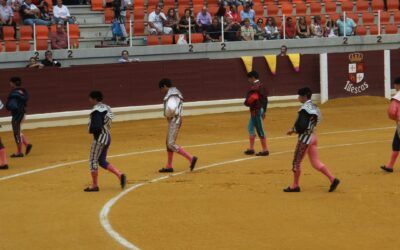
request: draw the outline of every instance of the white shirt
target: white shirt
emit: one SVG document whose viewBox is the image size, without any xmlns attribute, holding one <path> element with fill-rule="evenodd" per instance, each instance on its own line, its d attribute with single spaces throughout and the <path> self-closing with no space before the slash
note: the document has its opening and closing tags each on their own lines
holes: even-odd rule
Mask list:
<svg viewBox="0 0 400 250">
<path fill-rule="evenodd" d="M 138 62 L 141 60 L 138 58 L 131 59 L 129 58 L 130 59 L 125 59 L 121 57 L 118 61 L 120 63 L 127 63 L 134 62 Z"/>
<path fill-rule="evenodd" d="M 165 107 L 165 115 L 167 118 L 171 118 L 176 116 L 179 115 L 180 110 L 178 108 L 181 102 L 181 100 L 179 97 L 175 96 L 171 96 L 168 100 Z"/>
<path fill-rule="evenodd" d="M 153 23 L 156 28 L 162 30 L 164 25 L 163 24 L 164 20 L 166 20 L 167 19 L 164 13 L 161 12 L 157 15 L 154 10 L 153 12 L 150 13 L 148 20 L 149 22 Z"/>
<path fill-rule="evenodd" d="M 0 5 L 0 18 L 2 22 L 6 22 L 10 20 L 10 17 L 13 17 L 13 11 L 10 5 L 5 5 L 7 6 Z"/>
<path fill-rule="evenodd" d="M 53 7 L 53 13 L 54 17 L 59 18 L 65 18 L 70 17 L 70 14 L 68 8 L 64 5 L 61 6 L 61 8 L 57 5 Z"/>
</svg>

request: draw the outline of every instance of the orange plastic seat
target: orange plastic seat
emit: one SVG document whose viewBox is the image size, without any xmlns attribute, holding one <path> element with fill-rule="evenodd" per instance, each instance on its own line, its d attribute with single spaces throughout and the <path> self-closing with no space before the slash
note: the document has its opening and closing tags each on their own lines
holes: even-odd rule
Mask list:
<svg viewBox="0 0 400 250">
<path fill-rule="evenodd" d="M 189 7 L 190 3 L 190 0 L 178 0 L 177 3 L 178 1 L 178 6 L 185 6 Z M 200 2 L 199 4 L 201 4 Z"/>
<path fill-rule="evenodd" d="M 375 12 L 379 10 L 383 11 L 384 9 L 384 5 L 383 0 L 372 0 L 371 4 L 372 10 L 373 11 Z"/>
<path fill-rule="evenodd" d="M 398 11 L 399 9 L 399 1 L 397 0 L 387 0 L 387 10 L 390 11 Z"/>
<path fill-rule="evenodd" d="M 14 41 L 6 41 L 4 42 L 5 46 L 5 51 L 8 52 L 15 52 L 17 48 L 16 47 L 16 42 Z"/>
<path fill-rule="evenodd" d="M 336 13 L 337 7 L 337 6 L 336 2 L 327 1 L 326 3 L 325 1 L 325 13 L 327 14 Z"/>
<path fill-rule="evenodd" d="M 204 39 L 204 38 L 203 34 L 199 33 L 194 33 L 193 35 L 192 33 L 191 42 L 194 43 L 203 43 Z"/>
<path fill-rule="evenodd" d="M 193 8 L 193 16 L 196 17 L 198 13 L 202 10 L 203 6 L 204 5 L 194 5 Z M 239 11 L 238 13 L 240 13 Z"/>
<path fill-rule="evenodd" d="M 149 4 L 147 5 L 153 8 L 156 8 L 154 7 L 160 3 L 160 1 L 158 0 L 148 0 L 147 4 Z"/>
<path fill-rule="evenodd" d="M 362 14 L 362 18 L 364 27 L 365 25 L 369 25 L 374 24 L 374 20 L 375 18 L 373 13 L 365 12 L 363 13 Z"/>
<path fill-rule="evenodd" d="M 53 10 L 53 1 L 51 0 L 45 0 L 45 1 L 48 5 L 49 11 L 52 12 Z"/>
<path fill-rule="evenodd" d="M 142 21 L 138 21 L 133 23 L 133 31 L 135 36 L 140 36 L 144 35 L 145 28 L 146 26 L 144 22 Z"/>
<path fill-rule="evenodd" d="M 389 12 L 381 11 L 380 14 L 380 23 L 383 24 L 389 24 L 390 22 L 390 14 Z"/>
<path fill-rule="evenodd" d="M 144 8 L 135 8 L 133 12 L 133 19 L 137 21 L 143 21 L 145 16 L 145 13 Z"/>
<path fill-rule="evenodd" d="M 20 40 L 32 40 L 32 36 L 33 32 L 32 30 L 32 26 L 28 25 L 22 25 L 24 26 L 19 26 L 20 38 Z"/>
<path fill-rule="evenodd" d="M 341 11 L 344 12 L 353 12 L 354 6 L 352 1 L 344 1 L 343 3 L 342 1 L 341 7 Z"/>
<path fill-rule="evenodd" d="M 40 39 L 38 40 L 44 39 L 48 39 L 48 34 L 49 30 L 47 26 L 36 26 L 36 39 Z"/>
<path fill-rule="evenodd" d="M 296 4 L 296 15 L 306 15 L 307 11 L 307 5 L 303 2 L 299 2 L 297 3 Z"/>
<path fill-rule="evenodd" d="M 3 47 L 1 41 L 0 44 L 0 53 L 3 51 Z"/>
<path fill-rule="evenodd" d="M 15 40 L 14 35 L 15 37 L 15 32 L 14 27 L 10 26 L 3 26 L 2 31 L 3 29 L 3 33 L 4 41 L 10 41 Z"/>
<path fill-rule="evenodd" d="M 379 32 L 378 27 L 377 25 L 371 25 L 369 29 L 370 33 L 370 35 L 378 35 Z"/>
<path fill-rule="evenodd" d="M 173 44 L 173 36 L 169 35 L 162 35 L 161 38 L 161 44 L 164 45 L 168 45 Z"/>
<path fill-rule="evenodd" d="M 336 21 L 335 22 L 339 19 L 340 15 L 338 13 L 334 13 L 334 14 L 329 15 L 329 19 L 332 21 Z"/>
<path fill-rule="evenodd" d="M 398 26 L 396 25 L 389 24 L 391 25 L 386 25 L 385 28 L 385 34 L 397 34 L 398 32 Z"/>
<path fill-rule="evenodd" d="M 267 11 L 267 15 L 270 16 L 274 16 L 278 15 L 278 13 L 279 9 L 277 5 L 273 4 L 268 4 L 266 7 Z"/>
<path fill-rule="evenodd" d="M 76 24 L 70 24 L 69 27 L 69 35 L 71 39 L 78 39 L 80 37 L 80 33 L 79 26 Z"/>
<path fill-rule="evenodd" d="M 48 50 L 48 43 L 47 39 L 45 40 L 37 40 L 36 43 L 36 50 Z"/>
<path fill-rule="evenodd" d="M 104 11 L 104 15 L 105 23 L 108 24 L 112 23 L 113 17 L 114 19 L 114 10 L 111 8 L 106 8 Z"/>
<path fill-rule="evenodd" d="M 104 10 L 103 1 L 104 0 L 91 0 L 91 9 L 94 11 L 102 11 Z"/>
<path fill-rule="evenodd" d="M 293 5 L 290 3 L 282 3 L 281 5 L 281 9 L 282 15 L 292 15 L 293 11 Z"/>
<path fill-rule="evenodd" d="M 394 24 L 396 24 L 400 25 L 400 11 L 396 11 L 398 12 L 394 12 Z"/>
<path fill-rule="evenodd" d="M 163 0 L 163 4 L 169 6 L 175 6 L 175 1 L 173 0 Z"/>
<path fill-rule="evenodd" d="M 185 9 L 189 8 L 187 7 L 189 6 L 181 5 L 178 7 L 178 13 L 179 17 L 185 16 L 184 15 Z"/>
<path fill-rule="evenodd" d="M 152 45 L 150 46 L 155 45 L 159 45 L 159 36 L 147 36 L 147 45 Z"/>
<path fill-rule="evenodd" d="M 357 24 L 358 24 L 359 20 L 359 15 L 356 13 L 346 13 L 346 16 L 351 19 Z"/>
<path fill-rule="evenodd" d="M 19 51 L 30 51 L 31 46 L 30 41 L 26 40 L 20 40 L 19 43 Z"/>
<path fill-rule="evenodd" d="M 215 16 L 218 11 L 219 7 L 217 6 L 208 6 L 208 12 L 212 15 L 210 16 Z"/>
<path fill-rule="evenodd" d="M 357 26 L 356 31 L 356 35 L 363 36 L 365 36 L 367 34 L 367 30 L 366 30 L 365 26 Z"/>
<path fill-rule="evenodd" d="M 50 26 L 50 31 L 51 33 L 55 33 L 57 29 L 56 24 L 54 24 Z"/>
<path fill-rule="evenodd" d="M 79 47 L 79 39 L 73 38 L 75 39 L 70 39 L 70 47 L 74 49 L 80 48 Z"/>
<path fill-rule="evenodd" d="M 313 15 L 317 15 L 321 14 L 321 10 L 322 8 L 321 4 L 317 2 L 312 2 L 314 3 L 310 3 L 310 8 L 312 16 Z"/>
<path fill-rule="evenodd" d="M 264 6 L 260 4 L 254 4 L 253 8 L 254 12 L 255 10 L 256 16 L 264 16 Z"/>
<path fill-rule="evenodd" d="M 192 0 L 192 4 L 193 6 L 198 5 L 204 5 L 204 0 Z"/>
<path fill-rule="evenodd" d="M 357 12 L 367 12 L 369 9 L 369 5 L 368 1 L 364 0 L 357 0 L 356 3 L 356 8 Z"/>
</svg>

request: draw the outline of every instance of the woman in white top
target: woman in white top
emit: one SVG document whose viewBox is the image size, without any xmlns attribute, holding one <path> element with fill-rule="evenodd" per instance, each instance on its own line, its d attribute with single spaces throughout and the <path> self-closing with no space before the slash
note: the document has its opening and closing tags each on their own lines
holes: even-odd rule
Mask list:
<svg viewBox="0 0 400 250">
<path fill-rule="evenodd" d="M 67 23 L 71 24 L 75 23 L 74 19 L 71 16 L 67 6 L 66 6 L 62 4 L 62 0 L 57 0 L 57 5 L 53 7 L 53 10 L 54 22 L 58 24 L 65 24 L 65 22 L 69 22 Z"/>
<path fill-rule="evenodd" d="M 266 23 L 265 30 L 266 34 L 266 38 L 269 40 L 280 39 L 280 34 L 277 26 L 276 23 L 275 19 L 272 17 L 268 17 Z"/>
<path fill-rule="evenodd" d="M 313 37 L 323 37 L 324 35 L 324 29 L 321 24 L 321 18 L 320 16 L 316 16 L 314 17 L 314 21 L 311 25 L 311 33 Z"/>
</svg>

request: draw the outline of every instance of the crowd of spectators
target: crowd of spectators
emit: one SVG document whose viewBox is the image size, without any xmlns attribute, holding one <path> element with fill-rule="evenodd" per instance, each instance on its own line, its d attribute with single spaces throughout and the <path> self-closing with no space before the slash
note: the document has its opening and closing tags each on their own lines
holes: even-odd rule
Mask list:
<svg viewBox="0 0 400 250">
<path fill-rule="evenodd" d="M 311 21 L 311 24 L 307 21 L 305 16 L 295 17 L 286 17 L 286 21 L 279 20 L 280 26 L 277 25 L 277 21 L 274 17 L 258 18 L 257 19 L 251 3 L 245 3 L 243 10 L 238 13 L 236 5 L 232 1 L 227 3 L 229 7 L 221 5 L 216 13 L 209 13 L 207 6 L 205 6 L 197 13 L 192 13 L 191 9 L 185 9 L 184 16 L 179 17 L 177 12 L 172 8 L 167 10 L 167 14 L 164 14 L 162 5 L 157 5 L 153 12 L 150 13 L 148 21 L 149 27 L 149 34 L 154 35 L 177 34 L 188 34 L 190 25 L 192 33 L 203 33 L 204 37 L 204 42 L 220 42 L 223 29 L 225 41 L 241 41 L 287 39 L 323 37 L 348 36 L 356 35 L 356 23 L 350 18 L 344 19 L 343 15 L 336 21 L 329 20 L 325 23 L 321 23 L 321 16 L 314 16 Z M 225 17 L 221 26 L 221 17 Z"/>
</svg>

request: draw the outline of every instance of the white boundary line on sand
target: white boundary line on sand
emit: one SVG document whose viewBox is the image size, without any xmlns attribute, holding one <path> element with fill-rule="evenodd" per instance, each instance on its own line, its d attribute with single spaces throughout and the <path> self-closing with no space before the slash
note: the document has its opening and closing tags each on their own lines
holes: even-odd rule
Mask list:
<svg viewBox="0 0 400 250">
<path fill-rule="evenodd" d="M 62 163 L 57 164 L 41 168 L 31 170 L 6 176 L 0 177 L 0 181 L 3 181 L 23 176 L 37 173 L 58 168 L 87 162 L 89 161 L 85 159 L 86 160 L 78 160 L 70 162 Z M 352 130 L 336 131 L 321 133 L 318 135 L 325 135 L 336 134 L 349 133 L 371 131 L 376 131 L 381 130 L 394 129 L 394 127 L 383 127 L 379 128 L 361 129 Z M 165 148 L 157 149 L 125 153 L 108 156 L 108 158 L 123 157 L 143 154 L 161 152 L 165 150 Z M 235 141 L 230 141 L 213 143 L 203 144 L 184 146 L 186 148 L 191 148 L 213 146 L 240 143 L 246 142 L 249 140 L 237 140 Z M 294 138 L 287 136 L 282 136 L 280 137 L 276 137 L 268 138 L 268 140 L 274 140 Z"/>
<path fill-rule="evenodd" d="M 123 197 L 132 191 L 137 189 L 147 184 L 156 183 L 169 178 L 185 174 L 191 172 L 188 170 L 183 171 L 160 177 L 151 180 L 146 182 L 142 182 L 135 185 L 123 191 L 113 198 L 108 201 L 103 207 L 99 215 L 100 222 L 103 227 L 108 234 L 116 241 L 121 245 L 127 249 L 140 250 L 140 248 L 127 240 L 116 231 L 112 227 L 108 218 L 108 215 L 112 207 Z M 263 157 L 256 157 L 247 157 L 215 163 L 196 168 L 195 168 L 193 172 L 219 166 L 241 162 L 250 160 L 261 159 L 266 159 Z M 349 146 L 370 144 L 375 143 L 379 143 L 391 141 L 392 140 L 375 140 L 371 141 L 367 141 L 354 143 L 339 144 L 319 147 L 319 149 L 328 149 L 332 148 Z M 271 152 L 270 156 L 283 154 L 288 153 L 293 153 L 293 150 L 289 150 L 287 151 L 283 151 L 272 153 Z"/>
</svg>

